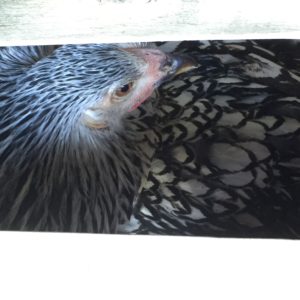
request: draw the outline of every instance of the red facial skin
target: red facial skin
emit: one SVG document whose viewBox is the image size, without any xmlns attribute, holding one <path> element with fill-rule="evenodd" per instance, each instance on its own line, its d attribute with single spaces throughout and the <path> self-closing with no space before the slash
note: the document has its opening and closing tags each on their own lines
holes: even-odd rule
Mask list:
<svg viewBox="0 0 300 300">
<path fill-rule="evenodd" d="M 166 55 L 159 50 L 153 49 L 137 48 L 135 49 L 126 49 L 126 51 L 132 52 L 137 56 L 143 59 L 147 64 L 147 66 L 144 74 L 145 82 L 143 86 L 139 89 L 139 93 L 132 98 L 133 105 L 129 111 L 132 111 L 137 108 L 146 100 L 150 97 L 159 81 L 166 76 L 166 73 L 161 70 L 161 66 L 166 59 Z"/>
</svg>

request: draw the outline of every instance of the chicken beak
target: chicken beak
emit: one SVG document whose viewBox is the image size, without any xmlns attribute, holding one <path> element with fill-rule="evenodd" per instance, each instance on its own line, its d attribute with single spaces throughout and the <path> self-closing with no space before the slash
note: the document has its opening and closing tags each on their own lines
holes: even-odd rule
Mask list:
<svg viewBox="0 0 300 300">
<path fill-rule="evenodd" d="M 161 65 L 160 70 L 166 74 L 166 76 L 164 79 L 164 81 L 169 79 L 175 76 L 189 71 L 194 69 L 198 67 L 198 63 L 191 57 L 186 55 L 176 54 L 167 55 L 165 60 L 163 61 Z"/>
</svg>

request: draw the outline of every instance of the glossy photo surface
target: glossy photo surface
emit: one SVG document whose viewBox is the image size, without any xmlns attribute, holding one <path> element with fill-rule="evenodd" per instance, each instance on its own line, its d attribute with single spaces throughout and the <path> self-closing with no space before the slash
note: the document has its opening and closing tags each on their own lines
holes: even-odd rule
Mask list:
<svg viewBox="0 0 300 300">
<path fill-rule="evenodd" d="M 193 41 L 121 44 L 99 44 L 40 46 L 0 48 L 0 230 L 176 235 L 238 237 L 300 238 L 300 43 L 295 40 L 241 40 L 237 41 Z"/>
</svg>

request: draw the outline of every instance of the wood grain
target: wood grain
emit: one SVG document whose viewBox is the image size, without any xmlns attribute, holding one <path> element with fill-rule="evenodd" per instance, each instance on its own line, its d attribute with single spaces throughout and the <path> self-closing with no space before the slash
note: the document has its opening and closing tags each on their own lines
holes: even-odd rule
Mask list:
<svg viewBox="0 0 300 300">
<path fill-rule="evenodd" d="M 237 0 L 121 0 L 0 0 L 0 45 L 52 44 L 100 42 L 124 42 L 174 40 L 241 38 L 300 38 L 300 19 L 298 15 L 298 1 L 292 0 L 279 1 L 255 0 L 243 1 Z"/>
</svg>

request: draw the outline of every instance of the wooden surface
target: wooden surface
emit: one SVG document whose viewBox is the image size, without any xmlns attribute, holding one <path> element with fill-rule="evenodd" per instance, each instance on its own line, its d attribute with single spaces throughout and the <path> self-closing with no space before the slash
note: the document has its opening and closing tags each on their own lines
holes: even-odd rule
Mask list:
<svg viewBox="0 0 300 300">
<path fill-rule="evenodd" d="M 300 38 L 300 22 L 298 4 L 298 0 L 271 1 L 265 0 L 252 0 L 246 1 L 236 0 L 118 0 L 0 0 L 0 45 L 49 44 L 96 42 L 120 42 L 168 40 L 242 38 Z"/>
</svg>

